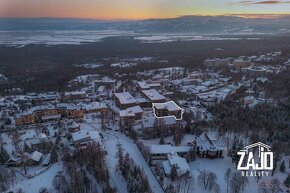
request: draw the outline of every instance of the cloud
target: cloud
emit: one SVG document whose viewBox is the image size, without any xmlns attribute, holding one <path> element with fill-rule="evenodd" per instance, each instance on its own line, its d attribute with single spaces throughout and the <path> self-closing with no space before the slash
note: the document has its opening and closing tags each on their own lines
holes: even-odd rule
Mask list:
<svg viewBox="0 0 290 193">
<path fill-rule="evenodd" d="M 252 3 L 253 4 L 282 4 L 285 2 L 281 1 L 261 1 Z"/>
<path fill-rule="evenodd" d="M 286 17 L 290 17 L 290 14 L 261 14 L 250 13 L 246 14 L 225 14 L 228 16 L 233 16 L 247 18 L 259 18 L 270 19 L 281 18 Z"/>
<path fill-rule="evenodd" d="M 283 4 L 290 4 L 290 1 L 276 0 L 267 0 L 263 1 L 247 0 L 242 0 L 244 1 L 234 2 L 228 3 L 228 5 L 268 5 Z"/>
</svg>

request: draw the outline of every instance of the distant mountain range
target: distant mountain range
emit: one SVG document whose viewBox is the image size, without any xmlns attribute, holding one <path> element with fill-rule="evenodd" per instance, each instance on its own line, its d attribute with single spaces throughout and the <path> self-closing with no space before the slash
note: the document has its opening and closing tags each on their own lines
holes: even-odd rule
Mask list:
<svg viewBox="0 0 290 193">
<path fill-rule="evenodd" d="M 233 16 L 182 16 L 182 17 L 163 19 L 152 19 L 133 21 L 107 21 L 87 19 L 56 18 L 42 18 L 20 19 L 0 19 L 0 31 L 36 30 L 126 30 L 141 33 L 185 33 L 208 34 L 248 33 L 265 33 L 290 32 L 290 16 L 284 16 L 277 18 L 266 19 L 258 18 L 245 18 Z"/>
</svg>

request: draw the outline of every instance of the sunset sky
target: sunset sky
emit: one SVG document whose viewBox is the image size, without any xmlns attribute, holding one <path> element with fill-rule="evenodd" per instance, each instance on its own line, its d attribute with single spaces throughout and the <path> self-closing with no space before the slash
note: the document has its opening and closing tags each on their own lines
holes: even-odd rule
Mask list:
<svg viewBox="0 0 290 193">
<path fill-rule="evenodd" d="M 163 18 L 176 17 L 184 15 L 225 15 L 238 14 L 252 16 L 252 14 L 262 14 L 263 17 L 273 14 L 290 14 L 290 0 L 210 0 L 0 0 L 0 18 L 17 17 L 64 17 L 81 18 L 104 19 L 135 19 L 158 18 Z"/>
</svg>

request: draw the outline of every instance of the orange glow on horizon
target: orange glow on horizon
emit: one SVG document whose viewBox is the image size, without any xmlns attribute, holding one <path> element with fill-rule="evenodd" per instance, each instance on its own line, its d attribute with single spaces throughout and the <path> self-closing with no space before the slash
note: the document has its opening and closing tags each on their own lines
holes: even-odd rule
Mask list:
<svg viewBox="0 0 290 193">
<path fill-rule="evenodd" d="M 111 0 L 67 0 L 51 0 L 47 1 L 33 0 L 0 0 L 0 18 L 27 18 L 50 17 L 73 18 L 98 19 L 105 20 L 139 20 L 157 18 L 155 19 L 174 18 L 179 16 L 188 15 L 211 16 L 237 16 L 247 18 L 276 18 L 281 16 L 290 14 L 290 9 L 287 9 L 287 5 L 267 5 L 267 9 L 264 9 L 263 5 L 249 5 L 249 7 L 242 6 L 228 5 L 229 1 L 235 1 L 233 0 L 221 0 L 217 1 L 207 0 L 195 0 L 191 2 L 187 1 L 163 0 Z"/>
</svg>

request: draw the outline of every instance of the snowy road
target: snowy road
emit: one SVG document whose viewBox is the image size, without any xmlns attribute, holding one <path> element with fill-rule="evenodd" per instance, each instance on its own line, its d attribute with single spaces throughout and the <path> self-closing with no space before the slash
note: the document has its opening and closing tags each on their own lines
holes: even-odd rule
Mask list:
<svg viewBox="0 0 290 193">
<path fill-rule="evenodd" d="M 150 185 L 151 188 L 154 193 L 164 193 L 164 192 L 154 175 L 149 167 L 147 163 L 144 159 L 141 153 L 135 143 L 129 138 L 120 133 L 113 131 L 109 131 L 105 136 L 104 140 L 103 141 L 105 146 L 108 153 L 108 163 L 110 167 L 109 171 L 112 178 L 112 180 L 115 184 L 115 185 L 118 190 L 118 192 L 122 193 L 127 192 L 127 189 L 126 184 L 124 179 L 120 174 L 116 172 L 116 162 L 117 164 L 116 151 L 117 151 L 116 146 L 119 142 L 121 143 L 124 150 L 124 151 L 129 153 L 131 158 L 135 161 L 134 162 L 144 170 L 145 174 L 148 178 Z M 96 130 L 101 131 L 97 125 L 95 126 L 92 124 L 87 124 Z"/>
<path fill-rule="evenodd" d="M 116 144 L 121 143 L 124 150 L 124 151 L 129 153 L 131 158 L 133 159 L 135 163 L 143 169 L 145 173 L 148 178 L 150 185 L 151 188 L 154 193 L 160 193 L 164 192 L 160 186 L 154 175 L 137 147 L 130 139 L 118 133 L 113 133 L 115 134 L 110 134 L 110 138 L 109 136 L 104 142 L 108 152 L 108 158 L 111 159 L 115 159 L 115 164 L 117 161 L 115 156 L 116 154 Z"/>
</svg>

